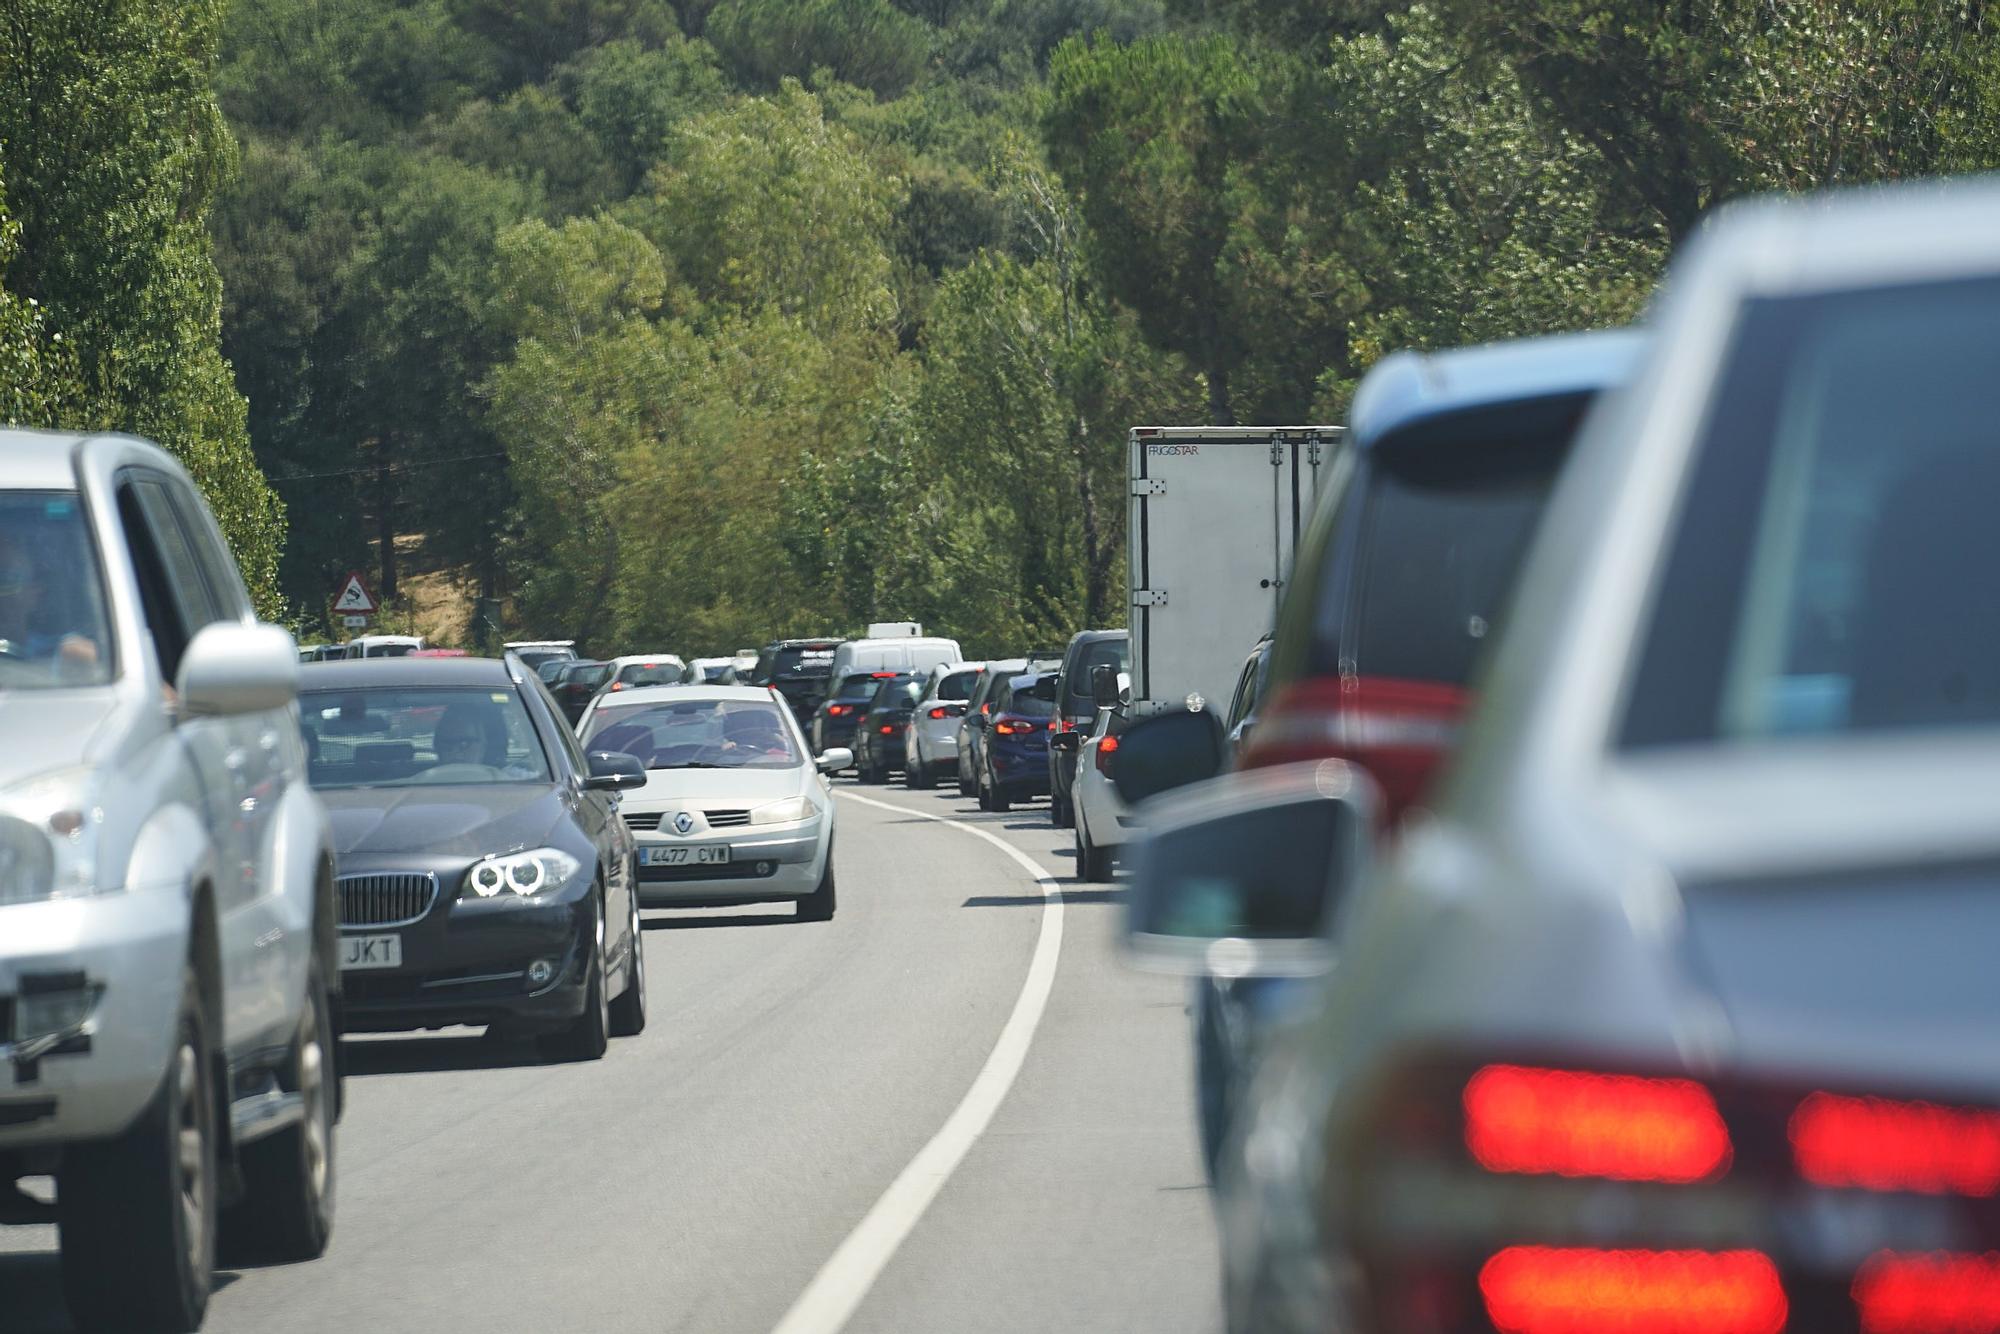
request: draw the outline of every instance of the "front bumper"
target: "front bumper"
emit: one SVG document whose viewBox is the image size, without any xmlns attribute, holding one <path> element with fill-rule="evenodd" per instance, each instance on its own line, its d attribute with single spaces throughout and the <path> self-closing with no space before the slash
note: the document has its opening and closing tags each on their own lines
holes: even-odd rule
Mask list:
<svg viewBox="0 0 2000 1334">
<path fill-rule="evenodd" d="M 343 970 L 342 1027 L 349 1031 L 392 1031 L 453 1026 L 501 1024 L 527 1030 L 559 1027 L 581 1014 L 586 996 L 590 952 L 596 936 L 595 900 L 589 875 L 580 872 L 576 881 L 546 898 L 460 899 L 454 879 L 422 919 L 405 926 L 342 925 L 342 937 L 396 935 L 401 939 L 402 965 L 396 968 Z M 546 963 L 551 973 L 537 982 L 533 974 L 536 962 Z"/>
<path fill-rule="evenodd" d="M 642 906 L 684 906 L 707 903 L 742 903 L 791 900 L 811 894 L 818 886 L 824 866 L 827 816 L 783 825 L 742 827 L 739 831 L 714 832 L 686 839 L 645 833 L 635 835 L 640 847 L 639 895 Z M 715 845 L 724 843 L 731 847 L 731 861 L 725 866 L 656 867 L 644 865 L 646 847 Z"/>
<path fill-rule="evenodd" d="M 42 1146 L 118 1134 L 135 1119 L 161 1083 L 172 1046 L 188 952 L 189 903 L 185 891 L 172 887 L 0 907 L 0 1150 Z M 53 1036 L 63 1039 L 38 1056 L 32 1015 L 42 1002 L 23 1002 L 24 991 L 48 997 L 77 987 L 102 988 L 86 1021 Z"/>
</svg>

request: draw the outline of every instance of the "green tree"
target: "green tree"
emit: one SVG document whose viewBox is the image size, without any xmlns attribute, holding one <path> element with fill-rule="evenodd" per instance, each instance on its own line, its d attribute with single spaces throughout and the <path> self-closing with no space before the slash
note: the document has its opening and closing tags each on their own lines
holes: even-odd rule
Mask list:
<svg viewBox="0 0 2000 1334">
<path fill-rule="evenodd" d="M 1045 131 L 1051 164 L 1077 194 L 1082 215 L 1095 239 L 1094 268 L 1110 295 L 1133 310 L 1154 344 L 1186 355 L 1207 378 L 1209 419 L 1217 425 L 1235 421 L 1230 380 L 1246 358 L 1251 304 L 1227 271 L 1230 251 L 1246 214 L 1258 204 L 1250 183 L 1264 134 L 1261 71 L 1241 46 L 1226 36 L 1191 37 L 1175 34 L 1119 46 L 1107 40 L 1066 42 L 1052 57 Z"/>
<path fill-rule="evenodd" d="M 921 73 L 930 51 L 931 30 L 924 22 L 897 9 L 885 0 L 723 0 L 707 16 L 702 32 L 746 85 L 774 90 L 785 78 L 805 78 L 823 67 L 839 80 L 891 97 L 906 91 Z"/>
<path fill-rule="evenodd" d="M 49 323 L 73 348 L 83 392 L 56 424 L 132 431 L 157 440 L 183 459 L 217 515 L 262 612 L 279 614 L 276 566 L 284 527 L 282 507 L 264 481 L 249 450 L 245 406 L 220 351 L 221 292 L 207 226 L 212 202 L 234 166 L 234 152 L 213 93 L 221 8 L 219 0 L 134 0 L 118 5 L 78 5 L 52 0 L 15 0 L 0 27 L 0 146 L 19 238 L 0 284 L 45 306 Z"/>
<path fill-rule="evenodd" d="M 19 296 L 0 285 L 0 423 L 43 426 L 71 418 L 82 400 L 82 388 L 71 347 L 64 343 L 60 332 L 51 328 L 37 300 Z M 0 273 L 5 273 L 18 254 L 20 226 L 6 213 L 4 179 L 0 179 Z"/>
</svg>

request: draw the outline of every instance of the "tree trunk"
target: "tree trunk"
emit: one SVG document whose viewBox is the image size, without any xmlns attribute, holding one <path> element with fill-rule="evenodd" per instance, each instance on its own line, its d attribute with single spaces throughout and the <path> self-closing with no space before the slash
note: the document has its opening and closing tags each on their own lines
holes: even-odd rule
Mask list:
<svg viewBox="0 0 2000 1334">
<path fill-rule="evenodd" d="M 1211 364 L 1207 371 L 1208 401 L 1210 424 L 1216 426 L 1235 426 L 1236 422 L 1230 397 L 1228 370 L 1220 364 Z"/>
</svg>

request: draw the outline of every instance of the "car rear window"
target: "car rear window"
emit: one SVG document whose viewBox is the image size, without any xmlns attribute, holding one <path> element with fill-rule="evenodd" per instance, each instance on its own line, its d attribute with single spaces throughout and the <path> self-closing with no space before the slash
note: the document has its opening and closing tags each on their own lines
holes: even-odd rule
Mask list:
<svg viewBox="0 0 2000 1334">
<path fill-rule="evenodd" d="M 773 662 L 772 673 L 774 680 L 804 680 L 823 679 L 831 674 L 835 646 L 828 645 L 823 647 L 782 647 L 776 651 Z"/>
<path fill-rule="evenodd" d="M 834 697 L 841 700 L 857 700 L 872 699 L 881 683 L 881 679 L 871 673 L 860 673 L 847 676 L 843 678 Z"/>
<path fill-rule="evenodd" d="M 670 685 L 682 683 L 685 673 L 681 667 L 671 662 L 629 664 L 619 670 L 618 680 L 628 686 Z"/>
<path fill-rule="evenodd" d="M 979 677 L 977 669 L 947 675 L 939 683 L 935 698 L 947 701 L 965 701 L 970 698 L 971 692 Z"/>
<path fill-rule="evenodd" d="M 891 709 L 911 707 L 923 693 L 923 682 L 913 679 L 882 681 L 873 698 L 871 709 Z"/>
<path fill-rule="evenodd" d="M 1031 718 L 1045 718 L 1054 716 L 1056 712 L 1055 693 L 1055 678 L 1051 676 L 1039 679 L 1031 685 L 1017 686 L 1010 692 L 1005 712 Z"/>
<path fill-rule="evenodd" d="M 1074 668 L 1067 677 L 1067 695 L 1074 710 L 1089 711 L 1095 708 L 1092 681 L 1095 666 L 1108 665 L 1121 672 L 1128 669 L 1129 643 L 1121 638 L 1093 642 L 1081 647 Z"/>
<path fill-rule="evenodd" d="M 1992 510 L 2000 489 L 2000 451 L 1993 425 L 2000 384 L 2000 279 L 1831 293 L 1753 302 L 1743 314 L 1695 467 L 1627 704 L 1622 738 L 1630 746 L 2000 725 L 2000 529 Z"/>
<path fill-rule="evenodd" d="M 1322 585 L 1320 643 L 1337 643 L 1341 670 L 1364 676 L 1463 686 L 1498 626 L 1520 565 L 1582 412 L 1582 399 L 1508 409 L 1516 418 L 1502 424 L 1491 411 L 1465 422 L 1464 441 L 1430 439 L 1399 449 L 1380 450 L 1362 476 L 1359 546 L 1350 602 L 1332 578 Z"/>
</svg>

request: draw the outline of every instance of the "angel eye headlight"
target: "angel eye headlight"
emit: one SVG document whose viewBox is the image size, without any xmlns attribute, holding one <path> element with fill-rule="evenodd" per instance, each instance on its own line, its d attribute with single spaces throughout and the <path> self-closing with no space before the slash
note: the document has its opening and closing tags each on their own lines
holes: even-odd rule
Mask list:
<svg viewBox="0 0 2000 1334">
<path fill-rule="evenodd" d="M 491 898 L 507 893 L 527 897 L 564 886 L 577 872 L 582 864 L 574 857 L 556 848 L 542 848 L 485 858 L 468 869 L 464 883 L 466 892 L 481 898 Z"/>
</svg>

